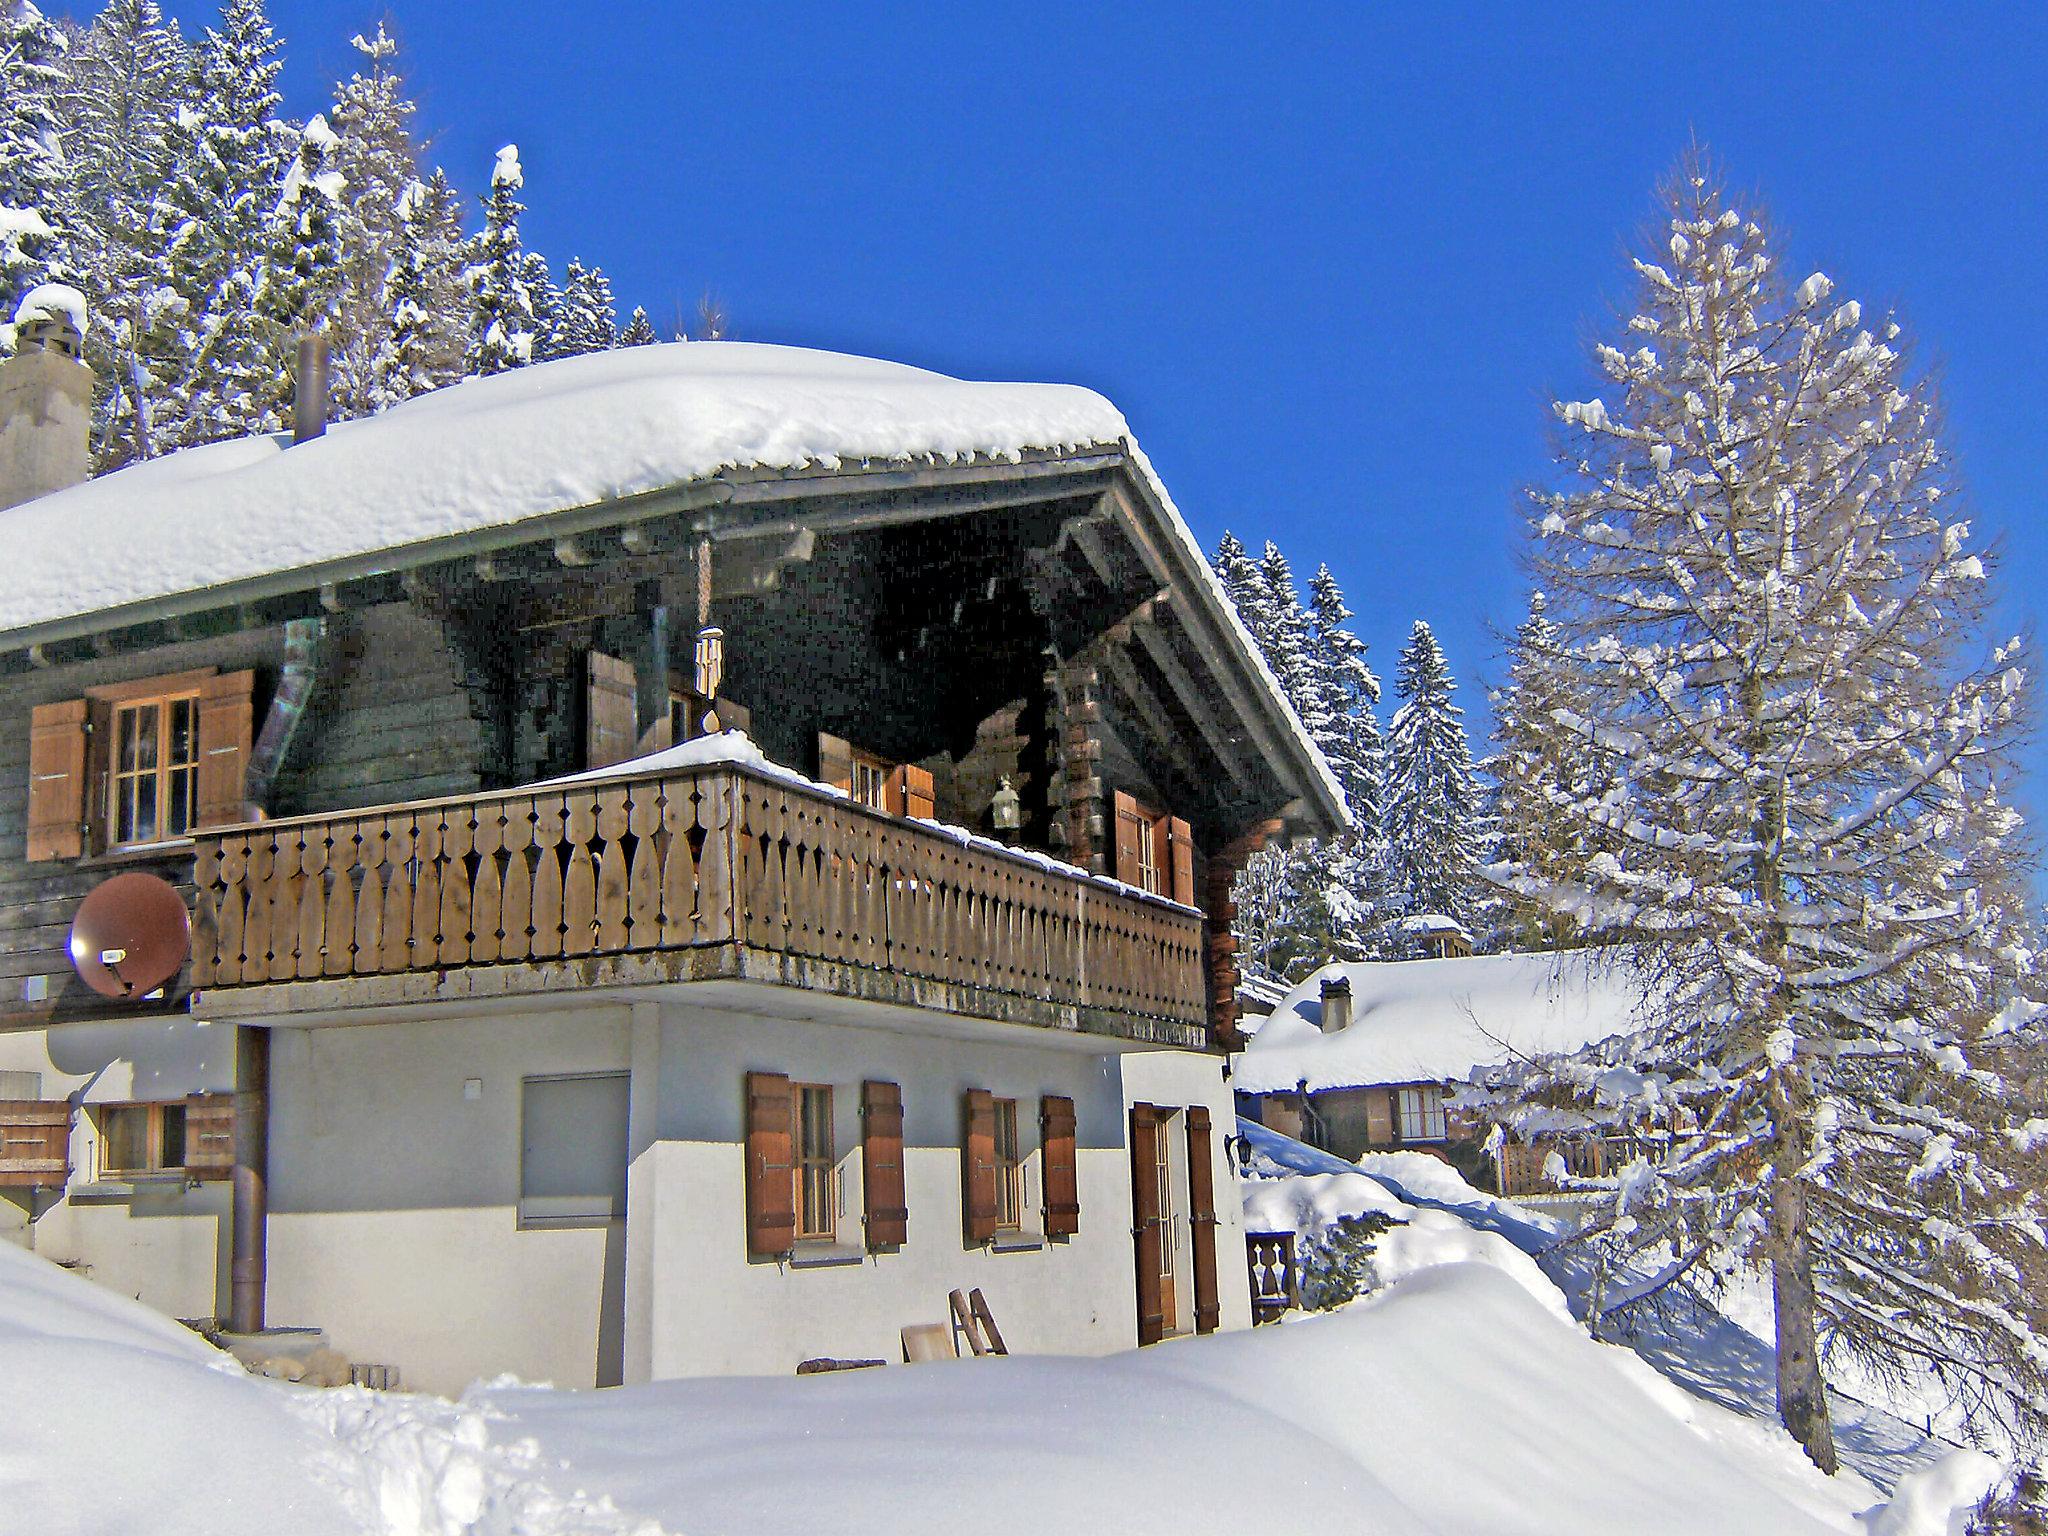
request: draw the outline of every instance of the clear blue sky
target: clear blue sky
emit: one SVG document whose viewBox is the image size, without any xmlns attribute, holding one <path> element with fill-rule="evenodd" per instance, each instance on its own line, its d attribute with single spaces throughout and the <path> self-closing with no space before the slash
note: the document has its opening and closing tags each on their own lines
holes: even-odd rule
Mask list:
<svg viewBox="0 0 2048 1536">
<path fill-rule="evenodd" d="M 1517 488 L 1546 469 L 1546 392 L 1581 386 L 1585 339 L 1628 290 L 1623 243 L 1648 217 L 1652 188 L 1694 133 L 1778 215 L 1798 265 L 1823 267 L 1867 307 L 1894 304 L 1943 371 L 1954 439 L 1984 527 L 2006 538 L 2009 622 L 2031 624 L 2047 581 L 2048 398 L 2048 7 L 1183 5 L 628 4 L 568 8 L 522 0 L 476 5 L 395 0 L 388 14 L 440 161 L 465 189 L 481 186 L 498 144 L 517 140 L 526 166 L 529 245 L 604 264 L 622 297 L 671 324 L 715 289 L 741 337 L 873 353 L 975 377 L 1077 381 L 1121 406 L 1207 547 L 1224 528 L 1281 542 L 1303 577 L 1323 558 L 1337 571 L 1384 678 L 1414 617 L 1436 624 L 1474 712 L 1497 650 L 1486 626 L 1519 616 Z M 288 106 L 303 115 L 353 62 L 346 38 L 381 12 L 346 0 L 272 0 L 289 47 Z"/>
</svg>

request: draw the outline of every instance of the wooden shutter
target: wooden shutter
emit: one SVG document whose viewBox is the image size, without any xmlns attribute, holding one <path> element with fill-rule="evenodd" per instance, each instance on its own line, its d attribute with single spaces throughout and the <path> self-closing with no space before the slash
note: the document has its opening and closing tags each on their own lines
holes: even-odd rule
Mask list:
<svg viewBox="0 0 2048 1536">
<path fill-rule="evenodd" d="M 201 1179 L 224 1179 L 231 1176 L 235 1161 L 236 1119 L 234 1093 L 192 1094 L 186 1101 L 186 1147 L 185 1170 L 189 1177 Z"/>
<path fill-rule="evenodd" d="M 817 736 L 818 756 L 818 782 L 838 788 L 850 795 L 853 787 L 853 755 L 851 745 L 846 739 L 821 732 Z"/>
<path fill-rule="evenodd" d="M 1076 1119 L 1073 1101 L 1065 1096 L 1046 1096 L 1041 1099 L 1042 1182 L 1044 1195 L 1044 1231 L 1047 1236 L 1072 1236 L 1078 1232 L 1079 1203 L 1076 1146 Z"/>
<path fill-rule="evenodd" d="M 783 1074 L 754 1072 L 746 1074 L 745 1189 L 748 1253 L 755 1256 L 780 1256 L 793 1250 L 795 1228 L 793 1150 L 793 1100 L 789 1079 Z"/>
<path fill-rule="evenodd" d="M 935 806 L 934 782 L 930 772 L 914 764 L 904 764 L 895 768 L 888 779 L 885 791 L 885 807 L 892 815 L 933 819 Z"/>
<path fill-rule="evenodd" d="M 87 748 L 87 701 L 79 699 L 35 706 L 31 712 L 26 859 L 31 862 L 80 857 L 84 852 L 85 793 Z"/>
<path fill-rule="evenodd" d="M 866 1246 L 870 1251 L 901 1246 L 907 1241 L 907 1227 L 901 1090 L 896 1083 L 870 1080 L 862 1083 L 861 1113 L 863 1118 L 862 1161 Z"/>
<path fill-rule="evenodd" d="M 194 827 L 229 826 L 247 820 L 247 772 L 252 749 L 254 673 L 245 670 L 211 676 L 201 685 L 198 702 L 198 737 L 199 759 Z"/>
<path fill-rule="evenodd" d="M 1141 839 L 1146 835 L 1147 823 L 1134 798 L 1122 790 L 1113 793 L 1114 815 L 1114 878 L 1133 886 L 1141 885 Z"/>
<path fill-rule="evenodd" d="M 1195 906 L 1196 855 L 1188 822 L 1173 817 L 1167 823 L 1167 857 L 1161 866 L 1169 875 L 1167 892 L 1175 902 L 1188 906 Z"/>
<path fill-rule="evenodd" d="M 71 1106 L 67 1100 L 0 1100 L 0 1188 L 61 1188 L 68 1182 Z"/>
<path fill-rule="evenodd" d="M 964 1096 L 963 1181 L 963 1221 L 966 1243 L 977 1247 L 993 1238 L 997 1225 L 997 1175 L 995 1159 L 995 1120 L 993 1096 L 988 1090 L 969 1089 Z"/>
<path fill-rule="evenodd" d="M 1138 1337 L 1140 1346 L 1159 1342 L 1165 1331 L 1163 1296 L 1160 1284 L 1163 1234 L 1158 1195 L 1159 1117 L 1153 1105 L 1136 1104 L 1130 1110 L 1133 1230 L 1135 1253 Z"/>
<path fill-rule="evenodd" d="M 630 759 L 637 743 L 637 682 L 634 668 L 629 662 L 594 651 L 586 655 L 586 720 L 585 769 L 597 769 Z"/>
<path fill-rule="evenodd" d="M 1220 1321 L 1216 1237 L 1218 1219 L 1215 1208 L 1210 1114 L 1206 1106 L 1191 1106 L 1186 1113 L 1189 1191 L 1196 1330 L 1198 1334 L 1216 1331 Z"/>
</svg>

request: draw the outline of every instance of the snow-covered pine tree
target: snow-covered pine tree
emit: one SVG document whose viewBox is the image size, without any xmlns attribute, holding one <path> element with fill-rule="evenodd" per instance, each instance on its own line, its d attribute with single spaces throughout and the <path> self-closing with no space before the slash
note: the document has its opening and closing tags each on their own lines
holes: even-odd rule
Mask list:
<svg viewBox="0 0 2048 1536">
<path fill-rule="evenodd" d="M 415 181 L 398 200 L 394 250 L 384 286 L 383 309 L 392 319 L 387 352 L 373 361 L 368 405 L 377 411 L 461 378 L 468 336 L 469 294 L 459 199 L 443 173 L 437 168 L 425 181 Z"/>
<path fill-rule="evenodd" d="M 178 158 L 177 119 L 190 78 L 189 50 L 153 0 L 111 0 L 69 50 L 61 124 L 80 284 L 94 312 L 85 347 L 96 385 L 93 437 L 93 463 L 103 471 L 150 453 L 149 406 L 182 368 L 175 322 L 182 305 L 171 282 L 166 252 L 170 211 L 160 199 Z"/>
<path fill-rule="evenodd" d="M 332 161 L 347 185 L 340 225 L 340 277 L 331 332 L 331 403 L 334 414 L 343 419 L 366 415 L 397 398 L 391 383 L 397 324 L 392 291 L 393 267 L 401 258 L 400 203 L 417 183 L 419 152 L 410 128 L 416 107 L 405 95 L 395 66 L 397 44 L 380 21 L 372 36 L 355 35 L 350 42 L 363 61 L 357 72 L 337 87 L 330 123 L 339 141 Z"/>
<path fill-rule="evenodd" d="M 298 338 L 307 331 L 327 330 L 340 291 L 344 177 L 332 164 L 339 141 L 322 116 L 315 115 L 299 132 L 299 153 L 287 172 L 275 211 L 255 297 L 258 339 L 267 357 L 262 420 L 281 425 L 290 415 Z"/>
<path fill-rule="evenodd" d="M 179 372 L 154 403 L 154 452 L 274 428 L 271 355 L 259 333 L 256 298 L 284 183 L 299 148 L 293 129 L 277 118 L 282 52 L 261 0 L 226 0 L 217 26 L 208 29 L 196 53 L 196 97 L 167 189 L 170 284 L 182 302 Z"/>
<path fill-rule="evenodd" d="M 472 375 L 501 373 L 532 361 L 536 339 L 536 319 L 525 277 L 518 222 L 524 206 L 517 199 L 524 180 L 516 145 L 507 144 L 497 153 L 489 192 L 484 198 L 485 222 L 469 244 L 467 277 L 470 294 L 469 337 L 464 358 L 465 372 Z"/>
<path fill-rule="evenodd" d="M 599 266 L 585 267 L 574 257 L 567 264 L 550 337 L 549 355 L 564 357 L 613 348 L 620 342 L 615 307 L 609 279 Z"/>
<path fill-rule="evenodd" d="M 0 323 L 11 319 L 18 296 L 42 281 L 75 279 L 67 238 L 68 187 L 58 144 L 59 109 L 66 83 L 63 65 L 66 46 L 62 33 L 28 0 L 13 0 L 0 6 L 0 306 Z"/>
<path fill-rule="evenodd" d="M 636 306 L 619 336 L 617 346 L 651 345 L 658 340 L 647 313 L 643 307 Z"/>
<path fill-rule="evenodd" d="M 1313 688 L 1310 623 L 1299 597 L 1289 561 L 1275 543 L 1268 541 L 1258 562 L 1254 618 L 1246 620 L 1261 643 L 1269 663 L 1291 703 L 1300 711 Z"/>
<path fill-rule="evenodd" d="M 1437 913 L 1462 923 L 1469 921 L 1480 852 L 1476 827 L 1480 798 L 1460 708 L 1451 702 L 1456 685 L 1429 624 L 1417 619 L 1398 663 L 1396 690 L 1403 702 L 1394 714 L 1389 731 L 1383 825 L 1387 849 L 1388 893 L 1410 917 Z"/>
<path fill-rule="evenodd" d="M 564 354 L 555 351 L 559 318 L 560 294 L 547 261 L 537 252 L 523 250 L 520 260 L 520 272 L 533 316 L 533 334 L 532 361 L 547 361 Z"/>
<path fill-rule="evenodd" d="M 1507 766 L 1574 754 L 1599 761 L 1606 784 L 1556 807 L 1594 852 L 1516 872 L 1523 891 L 1571 914 L 1591 938 L 1631 942 L 1658 980 L 1653 1015 L 1625 1062 L 1659 1091 L 1665 1150 L 1621 1174 L 1605 1232 L 1614 1241 L 1676 1255 L 1665 1273 L 1762 1260 L 1774 1289 L 1779 1414 L 1821 1468 L 1837 1465 L 1821 1360 L 1839 1350 L 1886 1374 L 1946 1382 L 1976 1429 L 2036 1442 L 2048 1422 L 2041 1111 L 2021 1067 L 2039 1011 L 2015 999 L 2027 864 L 2008 795 L 2023 688 L 2019 644 L 1986 641 L 1987 566 L 1956 506 L 1954 476 L 1928 379 L 1909 366 L 1899 323 L 1837 298 L 1823 273 L 1793 281 L 1774 234 L 1693 154 L 1666 190 L 1659 240 L 1635 261 L 1639 297 L 1623 336 L 1594 350 L 1605 388 L 1595 399 L 1560 403 L 1559 475 L 1534 501 L 1532 569 L 1546 592 L 1574 702 L 1551 718 L 1562 739 Z"/>
<path fill-rule="evenodd" d="M 1366 645 L 1347 627 L 1353 616 L 1329 567 L 1322 563 L 1311 580 L 1308 612 L 1309 682 L 1304 718 L 1346 795 L 1362 846 L 1378 841 L 1383 791 L 1384 743 L 1374 711 L 1381 695 L 1380 681 L 1366 660 Z"/>
<path fill-rule="evenodd" d="M 1254 624 L 1260 610 L 1258 569 L 1244 544 L 1227 529 L 1221 536 L 1212 564 L 1225 594 L 1253 637 L 1263 647 L 1265 641 Z"/>
</svg>

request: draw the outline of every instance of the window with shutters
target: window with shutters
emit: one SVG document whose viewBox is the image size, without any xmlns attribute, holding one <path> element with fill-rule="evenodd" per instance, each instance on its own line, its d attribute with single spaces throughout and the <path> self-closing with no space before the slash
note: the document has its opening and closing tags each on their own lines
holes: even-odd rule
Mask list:
<svg viewBox="0 0 2048 1536">
<path fill-rule="evenodd" d="M 833 1093 L 830 1085 L 796 1084 L 792 1092 L 792 1141 L 796 1151 L 794 1174 L 795 1236 L 800 1240 L 830 1240 L 835 1236 L 837 1207 L 837 1162 L 833 1128 Z"/>
<path fill-rule="evenodd" d="M 103 1178 L 118 1179 L 158 1173 L 183 1172 L 186 1161 L 186 1103 L 178 1101 L 102 1105 L 96 1112 L 99 1134 L 98 1176 Z"/>
<path fill-rule="evenodd" d="M 895 766 L 882 759 L 856 749 L 852 755 L 851 797 L 857 802 L 877 810 L 888 810 L 888 783 Z"/>
<path fill-rule="evenodd" d="M 1014 1099 L 994 1099 L 994 1156 L 996 1176 L 996 1226 L 1003 1231 L 1021 1229 L 1025 1202 L 1025 1167 L 1018 1126 L 1017 1104 Z"/>
<path fill-rule="evenodd" d="M 1446 1126 L 1442 1089 L 1435 1085 L 1416 1088 L 1403 1088 L 1398 1092 L 1400 1136 L 1403 1142 L 1439 1142 L 1446 1139 Z"/>
<path fill-rule="evenodd" d="M 1114 795 L 1115 828 L 1114 833 L 1115 876 L 1129 886 L 1188 905 L 1194 904 L 1195 856 L 1188 823 L 1146 804 L 1130 794 L 1119 790 Z"/>
<path fill-rule="evenodd" d="M 108 775 L 109 801 L 106 813 L 109 846 L 119 848 L 186 837 L 195 822 L 199 751 L 197 720 L 199 692 L 195 689 L 115 705 L 111 717 L 111 763 Z"/>
</svg>

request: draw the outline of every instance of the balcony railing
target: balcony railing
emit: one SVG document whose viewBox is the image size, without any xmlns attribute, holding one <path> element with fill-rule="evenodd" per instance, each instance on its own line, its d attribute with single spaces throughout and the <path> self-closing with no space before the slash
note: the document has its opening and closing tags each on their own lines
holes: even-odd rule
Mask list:
<svg viewBox="0 0 2048 1536">
<path fill-rule="evenodd" d="M 202 834 L 197 841 L 194 985 L 207 990 L 558 962 L 729 946 L 1145 1020 L 1203 1026 L 1206 1010 L 1200 914 L 1075 872 L 1066 872 L 736 766 L 721 766 L 281 820 Z"/>
</svg>

